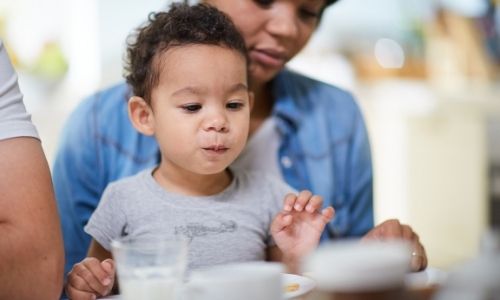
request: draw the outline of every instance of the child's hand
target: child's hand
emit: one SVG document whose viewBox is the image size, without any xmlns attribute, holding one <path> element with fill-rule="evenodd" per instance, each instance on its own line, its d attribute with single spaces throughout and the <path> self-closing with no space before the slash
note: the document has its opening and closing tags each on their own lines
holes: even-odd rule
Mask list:
<svg viewBox="0 0 500 300">
<path fill-rule="evenodd" d="M 334 210 L 331 206 L 320 211 L 323 203 L 322 196 L 314 195 L 309 191 L 301 191 L 298 196 L 293 194 L 288 194 L 285 198 L 283 211 L 276 216 L 271 225 L 271 233 L 277 245 L 282 252 L 284 261 L 292 263 L 291 261 L 296 262 L 311 251 L 317 247 L 321 235 L 325 226 L 334 217 Z"/>
<path fill-rule="evenodd" d="M 109 294 L 113 288 L 115 273 L 114 261 L 111 259 L 107 259 L 101 262 L 97 258 L 91 257 L 87 257 L 82 261 L 74 265 L 72 269 L 68 274 L 68 277 L 66 285 L 66 293 L 69 299 L 79 299 L 86 300 L 95 299 L 100 296 L 105 296 Z"/>
</svg>

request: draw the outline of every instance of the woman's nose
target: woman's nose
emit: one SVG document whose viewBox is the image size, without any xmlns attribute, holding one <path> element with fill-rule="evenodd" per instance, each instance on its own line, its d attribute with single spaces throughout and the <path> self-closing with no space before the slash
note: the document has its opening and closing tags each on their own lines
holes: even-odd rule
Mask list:
<svg viewBox="0 0 500 300">
<path fill-rule="evenodd" d="M 284 37 L 291 38 L 295 38 L 297 35 L 299 30 L 298 25 L 298 17 L 292 7 L 284 6 L 284 5 L 276 8 L 273 15 L 269 20 L 267 26 L 269 32 L 274 35 Z"/>
</svg>

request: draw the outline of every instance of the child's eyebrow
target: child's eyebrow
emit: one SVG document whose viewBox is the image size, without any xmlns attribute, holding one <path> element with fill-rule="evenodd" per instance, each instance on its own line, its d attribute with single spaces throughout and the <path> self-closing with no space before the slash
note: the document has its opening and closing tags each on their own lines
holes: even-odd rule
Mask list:
<svg viewBox="0 0 500 300">
<path fill-rule="evenodd" d="M 172 96 L 187 95 L 197 95 L 199 96 L 204 94 L 207 92 L 205 88 L 196 87 L 192 86 L 186 86 L 188 87 L 184 87 L 172 93 Z"/>
<path fill-rule="evenodd" d="M 242 83 L 238 83 L 234 85 L 229 89 L 230 94 L 231 93 L 243 90 L 244 91 L 248 91 L 248 89 L 247 85 L 246 85 Z"/>
<path fill-rule="evenodd" d="M 180 89 L 172 93 L 172 96 L 184 94 L 190 94 L 201 95 L 205 92 L 204 89 L 189 86 Z"/>
<path fill-rule="evenodd" d="M 190 86 L 188 86 L 180 89 L 172 93 L 172 96 L 180 95 L 184 94 L 197 95 L 202 95 L 207 93 L 206 88 L 202 88 Z M 228 93 L 234 93 L 240 91 L 248 91 L 248 86 L 243 83 L 236 83 L 228 89 Z"/>
</svg>

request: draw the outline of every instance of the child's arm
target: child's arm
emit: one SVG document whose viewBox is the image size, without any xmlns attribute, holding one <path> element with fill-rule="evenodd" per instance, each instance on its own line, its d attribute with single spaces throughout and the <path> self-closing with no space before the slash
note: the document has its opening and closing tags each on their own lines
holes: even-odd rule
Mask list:
<svg viewBox="0 0 500 300">
<path fill-rule="evenodd" d="M 88 253 L 88 257 L 79 263 L 75 264 L 72 269 L 68 274 L 68 279 L 66 285 L 66 293 L 69 299 L 95 299 L 100 296 L 104 296 L 109 295 L 114 285 L 115 277 L 115 271 L 114 262 L 111 258 L 111 253 L 102 247 L 99 243 L 92 239 Z"/>
<path fill-rule="evenodd" d="M 286 264 L 290 272 L 297 273 L 300 261 L 303 257 L 316 248 L 324 228 L 327 223 L 333 218 L 334 210 L 331 206 L 321 210 L 323 202 L 322 198 L 307 191 L 301 191 L 299 195 L 289 194 L 285 198 L 283 210 L 276 216 L 271 225 L 271 233 L 276 243 L 276 247 L 271 247 L 268 251 L 268 258 L 271 260 L 281 261 Z"/>
</svg>

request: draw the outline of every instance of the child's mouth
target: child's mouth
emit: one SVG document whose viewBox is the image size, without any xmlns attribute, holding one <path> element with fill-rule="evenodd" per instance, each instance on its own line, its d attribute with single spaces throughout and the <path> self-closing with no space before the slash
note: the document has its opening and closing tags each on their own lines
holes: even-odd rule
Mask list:
<svg viewBox="0 0 500 300">
<path fill-rule="evenodd" d="M 230 148 L 228 148 L 222 145 L 214 145 L 216 146 L 204 147 L 203 149 L 210 152 L 219 154 L 224 153 Z"/>
</svg>

